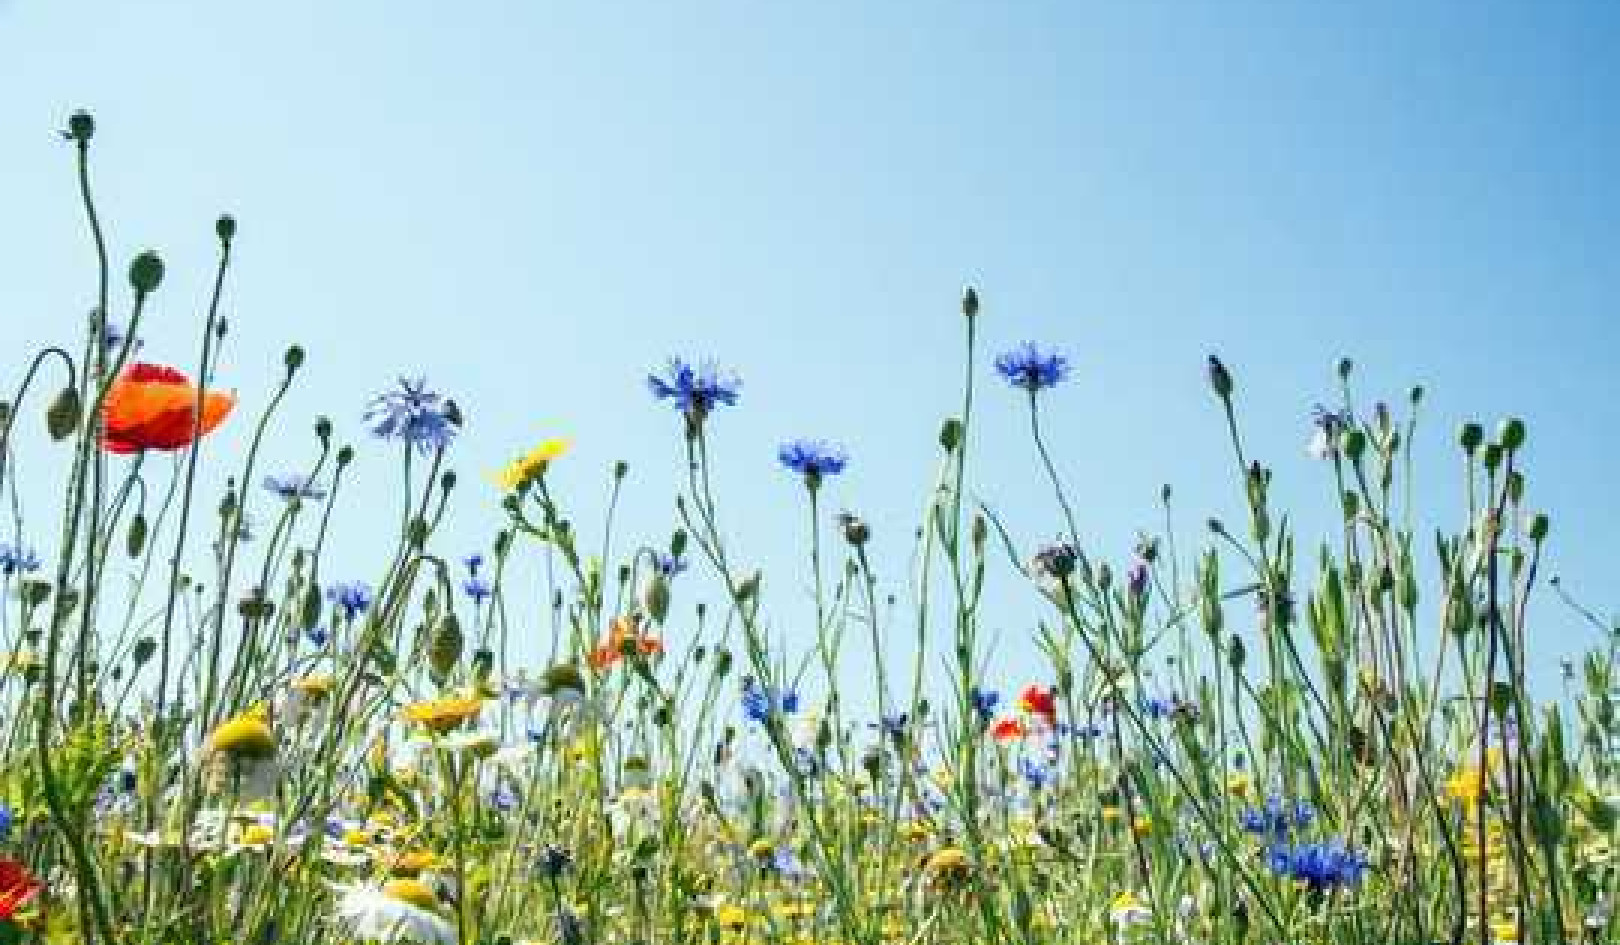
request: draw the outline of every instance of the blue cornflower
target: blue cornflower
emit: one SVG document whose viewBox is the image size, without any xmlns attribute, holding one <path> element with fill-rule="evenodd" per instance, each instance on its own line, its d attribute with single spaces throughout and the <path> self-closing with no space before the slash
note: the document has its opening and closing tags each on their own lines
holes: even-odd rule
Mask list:
<svg viewBox="0 0 1620 945">
<path fill-rule="evenodd" d="M 351 621 L 357 616 L 367 610 L 372 602 L 372 590 L 366 583 L 356 581 L 331 585 L 326 591 L 327 600 L 339 608 L 345 621 Z"/>
<path fill-rule="evenodd" d="M 375 396 L 364 413 L 364 421 L 372 434 L 382 439 L 399 439 L 427 454 L 448 446 L 459 430 L 462 418 L 454 402 L 427 388 L 425 378 L 412 379 L 401 377 L 395 387 Z"/>
<path fill-rule="evenodd" d="M 1001 697 L 999 692 L 982 690 L 974 686 L 969 693 L 972 706 L 980 720 L 981 724 L 988 724 L 992 719 L 1000 702 Z"/>
<path fill-rule="evenodd" d="M 481 604 L 493 595 L 493 587 L 487 580 L 476 576 L 471 576 L 463 581 L 462 588 L 465 594 L 477 604 Z"/>
<path fill-rule="evenodd" d="M 1306 451 L 1315 459 L 1327 459 L 1336 456 L 1341 435 L 1354 424 L 1354 417 L 1348 409 L 1338 412 L 1318 404 L 1313 411 L 1313 422 L 1314 432 Z"/>
<path fill-rule="evenodd" d="M 104 350 L 109 359 L 115 357 L 121 349 L 129 335 L 127 327 L 121 323 L 109 320 L 104 325 L 103 332 Z M 131 355 L 137 352 L 144 346 L 144 341 L 137 337 L 132 340 L 130 348 Z"/>
<path fill-rule="evenodd" d="M 318 624 L 305 628 L 304 632 L 306 637 L 315 648 L 324 648 L 329 637 L 327 629 Z"/>
<path fill-rule="evenodd" d="M 1357 884 L 1369 863 L 1364 855 L 1352 850 L 1341 841 L 1335 841 L 1294 844 L 1278 843 L 1267 849 L 1265 857 L 1268 868 L 1280 876 L 1305 883 L 1311 891 L 1320 892 L 1337 887 L 1345 887 Z"/>
<path fill-rule="evenodd" d="M 1174 701 L 1170 699 L 1157 697 L 1145 697 L 1140 700 L 1140 710 L 1151 719 L 1162 719 L 1171 715 L 1174 710 Z"/>
<path fill-rule="evenodd" d="M 666 578 L 671 578 L 688 569 L 688 562 L 682 557 L 662 552 L 654 552 L 654 566 L 657 572 Z"/>
<path fill-rule="evenodd" d="M 1032 341 L 1028 341 L 998 356 L 995 362 L 996 369 L 1011 385 L 1033 392 L 1054 386 L 1064 380 L 1070 370 L 1067 358 L 1053 350 L 1042 348 Z"/>
<path fill-rule="evenodd" d="M 1039 790 L 1045 786 L 1051 778 L 1052 772 L 1049 767 L 1026 757 L 1019 760 L 1019 772 L 1028 783 L 1033 790 Z"/>
<path fill-rule="evenodd" d="M 655 399 L 672 401 L 675 407 L 693 421 L 702 421 L 716 405 L 735 405 L 742 382 L 735 375 L 721 370 L 714 361 L 706 361 L 697 366 L 677 357 L 670 359 L 666 376 L 648 375 L 649 388 Z"/>
<path fill-rule="evenodd" d="M 0 543 L 0 576 L 8 577 L 37 571 L 40 567 L 40 560 L 35 552 L 19 544 Z"/>
<path fill-rule="evenodd" d="M 495 786 L 489 793 L 488 800 L 491 807 L 500 812 L 507 813 L 517 808 L 520 802 L 518 795 L 511 786 L 503 781 Z"/>
<path fill-rule="evenodd" d="M 264 488 L 285 500 L 306 499 L 319 502 L 327 496 L 326 490 L 311 477 L 298 474 L 267 475 L 262 482 Z"/>
<path fill-rule="evenodd" d="M 741 700 L 745 718 L 753 722 L 763 724 L 774 715 L 791 715 L 797 712 L 800 706 L 800 697 L 796 691 L 788 690 L 779 694 L 767 687 L 762 686 L 751 677 L 744 680 Z"/>
<path fill-rule="evenodd" d="M 0 802 L 0 841 L 8 840 L 14 824 L 15 816 L 11 807 L 3 802 Z"/>
<path fill-rule="evenodd" d="M 493 588 L 490 582 L 484 579 L 479 573 L 484 563 L 484 558 L 482 554 L 474 553 L 464 557 L 463 562 L 469 574 L 462 584 L 463 591 L 477 604 L 481 604 L 493 595 Z"/>
<path fill-rule="evenodd" d="M 1306 826 L 1315 818 L 1315 808 L 1306 801 L 1298 800 L 1290 802 L 1279 796 L 1273 795 L 1261 807 L 1249 806 L 1239 813 L 1239 821 L 1244 830 L 1253 834 L 1283 838 L 1293 829 Z"/>
<path fill-rule="evenodd" d="M 823 477 L 840 474 L 848 463 L 847 452 L 841 447 L 824 441 L 799 439 L 785 443 L 778 449 L 778 458 L 784 467 L 803 476 L 811 483 L 818 483 Z"/>
</svg>

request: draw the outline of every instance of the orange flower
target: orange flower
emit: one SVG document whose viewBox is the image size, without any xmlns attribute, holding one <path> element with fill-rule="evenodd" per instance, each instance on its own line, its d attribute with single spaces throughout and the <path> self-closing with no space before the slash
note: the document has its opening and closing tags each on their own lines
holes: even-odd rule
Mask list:
<svg viewBox="0 0 1620 945">
<path fill-rule="evenodd" d="M 0 920 L 10 920 L 15 916 L 16 912 L 33 899 L 43 888 L 43 883 L 35 877 L 21 864 L 13 860 L 0 860 Z"/>
<path fill-rule="evenodd" d="M 613 619 L 608 639 L 590 652 L 588 660 L 591 667 L 598 672 L 604 671 L 624 656 L 638 654 L 643 657 L 663 655 L 664 646 L 660 637 L 640 632 L 636 621 L 628 616 Z"/>
<path fill-rule="evenodd" d="M 1021 710 L 1042 720 L 1048 728 L 1055 728 L 1057 717 L 1055 698 L 1055 689 L 1042 687 L 1032 684 L 1024 689 L 1018 700 L 1018 705 Z"/>
<path fill-rule="evenodd" d="M 203 391 L 200 423 L 196 412 L 199 390 L 180 372 L 167 366 L 138 362 L 128 366 L 110 386 L 103 408 L 103 446 L 108 452 L 126 454 L 148 449 L 173 450 L 190 445 L 196 437 L 210 433 L 229 415 L 236 403 L 235 394 L 219 391 Z"/>
<path fill-rule="evenodd" d="M 1028 733 L 1027 727 L 1019 720 L 1015 718 L 1004 718 L 995 722 L 990 729 L 991 736 L 998 741 L 1006 741 L 1025 737 Z"/>
</svg>

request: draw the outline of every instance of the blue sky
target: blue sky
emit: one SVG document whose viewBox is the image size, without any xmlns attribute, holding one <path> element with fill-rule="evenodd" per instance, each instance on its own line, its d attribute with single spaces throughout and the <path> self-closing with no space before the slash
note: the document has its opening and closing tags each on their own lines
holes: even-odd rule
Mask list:
<svg viewBox="0 0 1620 945">
<path fill-rule="evenodd" d="M 1053 342 L 1073 358 L 1075 378 L 1049 398 L 1053 439 L 1093 553 L 1124 561 L 1138 529 L 1155 525 L 1160 484 L 1174 483 L 1187 539 L 1210 513 L 1233 516 L 1239 498 L 1202 368 L 1212 350 L 1234 368 L 1254 452 L 1277 467 L 1278 496 L 1293 507 L 1329 508 L 1330 479 L 1303 455 L 1311 404 L 1331 398 L 1337 358 L 1355 357 L 1362 394 L 1399 403 L 1412 382 L 1428 388 L 1421 495 L 1445 522 L 1458 505 L 1453 434 L 1459 420 L 1519 414 L 1531 424 L 1531 494 L 1554 514 L 1552 570 L 1605 614 L 1616 605 L 1610 547 L 1620 516 L 1612 475 L 1620 408 L 1611 371 L 1620 240 L 1618 7 L 1601 3 L 719 3 L 381 2 L 238 4 L 0 0 L 0 320 L 10 341 L 0 367 L 14 378 L 34 345 L 71 336 L 92 299 L 92 257 L 76 211 L 69 149 L 54 134 L 75 106 L 96 112 L 95 180 L 117 259 L 156 246 L 170 269 L 146 333 L 146 356 L 190 366 L 221 210 L 241 220 L 224 381 L 241 389 L 245 418 L 261 406 L 288 342 L 306 345 L 310 360 L 270 452 L 291 467 L 308 455 L 307 420 L 325 412 L 357 443 L 364 400 L 399 373 L 425 373 L 470 416 L 454 457 L 465 478 L 446 552 L 475 548 L 500 524 L 495 495 L 478 476 L 544 435 L 577 441 L 555 476 L 590 521 L 616 458 L 632 465 L 623 521 L 635 537 L 667 535 L 679 462 L 677 419 L 647 401 L 643 376 L 672 354 L 715 355 L 745 377 L 744 405 L 716 419 L 720 476 L 739 553 L 777 572 L 799 565 L 805 521 L 795 484 L 773 464 L 776 443 L 799 434 L 842 440 L 854 458 L 825 501 L 869 515 L 889 578 L 901 580 L 941 417 L 955 409 L 960 338 L 955 299 L 965 283 L 981 287 L 988 353 L 1027 337 Z M 1021 397 L 985 386 L 977 484 L 1029 543 L 1060 529 L 1024 434 Z M 392 456 L 362 442 L 360 473 L 375 490 L 339 512 L 337 560 L 368 576 L 367 542 L 394 517 Z M 1026 636 L 1039 606 L 1005 574 L 993 588 L 1005 683 L 1035 671 Z M 1544 666 L 1594 639 L 1555 605 L 1541 607 L 1536 649 Z M 777 628 L 791 637 L 804 582 L 775 581 Z M 48 495 L 47 458 L 24 495 Z M 248 431 L 240 419 L 218 441 L 239 447 Z"/>
</svg>

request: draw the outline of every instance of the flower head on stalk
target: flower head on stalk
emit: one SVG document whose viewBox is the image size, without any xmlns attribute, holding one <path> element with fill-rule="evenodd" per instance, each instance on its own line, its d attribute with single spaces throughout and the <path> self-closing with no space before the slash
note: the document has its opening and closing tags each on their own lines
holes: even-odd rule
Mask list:
<svg viewBox="0 0 1620 945">
<path fill-rule="evenodd" d="M 376 395 L 365 410 L 363 421 L 374 436 L 383 439 L 398 439 L 424 453 L 430 453 L 448 446 L 459 431 L 463 417 L 455 402 L 428 388 L 425 378 L 400 377 L 395 386 Z"/>
<path fill-rule="evenodd" d="M 303 499 L 318 502 L 324 499 L 327 494 L 326 489 L 311 477 L 300 474 L 267 475 L 262 482 L 264 488 L 285 500 Z"/>
<path fill-rule="evenodd" d="M 1069 372 L 1068 358 L 1050 348 L 1044 348 L 1031 341 L 1027 341 L 995 358 L 995 368 L 1009 384 L 1032 393 L 1055 386 L 1066 378 Z"/>
<path fill-rule="evenodd" d="M 778 460 L 785 468 L 802 476 L 810 489 L 818 488 L 826 477 L 841 474 L 848 462 L 847 452 L 841 447 L 824 441 L 800 439 L 785 443 L 778 449 Z"/>
<path fill-rule="evenodd" d="M 705 361 L 696 366 L 676 356 L 671 358 L 665 375 L 650 374 L 647 379 L 650 391 L 657 400 L 669 400 L 686 418 L 690 429 L 696 431 L 716 405 L 735 405 L 742 382 L 733 374 L 723 370 L 713 361 Z"/>
</svg>

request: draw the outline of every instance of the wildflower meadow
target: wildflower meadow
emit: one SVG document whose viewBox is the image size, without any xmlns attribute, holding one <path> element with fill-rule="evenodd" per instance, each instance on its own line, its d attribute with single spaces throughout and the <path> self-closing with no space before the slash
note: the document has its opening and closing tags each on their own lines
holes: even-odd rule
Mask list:
<svg viewBox="0 0 1620 945">
<path fill-rule="evenodd" d="M 457 471 L 457 449 L 480 405 L 352 353 L 348 370 L 378 377 L 375 398 L 309 418 L 282 409 L 306 359 L 301 348 L 249 353 L 276 371 L 276 385 L 240 399 L 219 369 L 238 222 L 220 216 L 210 296 L 199 308 L 192 352 L 144 345 L 142 324 L 170 266 L 208 267 L 210 260 L 111 256 L 93 187 L 96 122 L 78 111 L 63 130 L 63 165 L 76 174 L 96 307 L 5 382 L 0 419 L 0 642 L 7 660 L 0 681 L 0 942 L 673 945 L 1135 945 L 1483 945 L 1619 942 L 1620 634 L 1542 573 L 1554 519 L 1538 508 L 1523 421 L 1423 416 L 1421 387 L 1389 404 L 1359 400 L 1351 361 L 1337 370 L 1338 399 L 1317 408 L 1307 448 L 1328 482 L 1308 533 L 1271 497 L 1272 471 L 1245 436 L 1243 367 L 1207 359 L 1208 422 L 1226 432 L 1230 449 L 1200 468 L 1228 479 L 1242 516 L 1204 521 L 1163 494 L 1164 528 L 1136 536 L 1088 534 L 1048 442 L 1067 420 L 1047 402 L 1084 364 L 1077 336 L 985 350 L 983 320 L 1010 320 L 970 288 L 935 324 L 960 336 L 959 395 L 938 405 L 937 475 L 919 486 L 915 532 L 890 535 L 825 494 L 863 462 L 837 441 L 784 435 L 776 455 L 784 500 L 804 506 L 802 571 L 766 574 L 742 553 L 749 515 L 714 484 L 730 416 L 750 409 L 746 366 L 711 361 L 699 338 L 664 364 L 642 365 L 648 410 L 667 414 L 673 522 L 619 521 L 612 500 L 629 471 L 608 470 L 606 515 L 556 489 L 551 472 L 572 459 L 567 438 L 515 445 L 504 469 Z M 1018 534 L 975 480 L 976 430 L 988 398 L 1020 404 L 1049 527 Z M 1583 616 L 1591 644 L 1548 691 L 1526 669 L 1539 647 L 1531 599 Z M 1415 441 L 1448 441 L 1458 490 L 1446 508 L 1414 509 Z M 397 528 L 365 537 L 366 560 L 328 553 L 336 508 L 382 502 Z M 473 502 L 500 509 L 503 525 L 485 548 L 450 546 L 443 523 Z M 989 627 L 1017 626 L 1014 646 L 1040 654 L 1040 673 L 1009 683 L 995 665 Z M 43 456 L 67 463 L 43 508 L 18 499 Z M 989 574 L 1023 582 L 1022 611 L 987 613 Z M 304 451 L 279 456 L 263 446 L 268 429 L 307 430 Z M 214 448 L 226 424 L 252 431 L 241 455 Z M 774 618 L 803 588 L 813 604 L 804 618 Z M 386 458 L 358 475 L 358 453 Z"/>
</svg>

